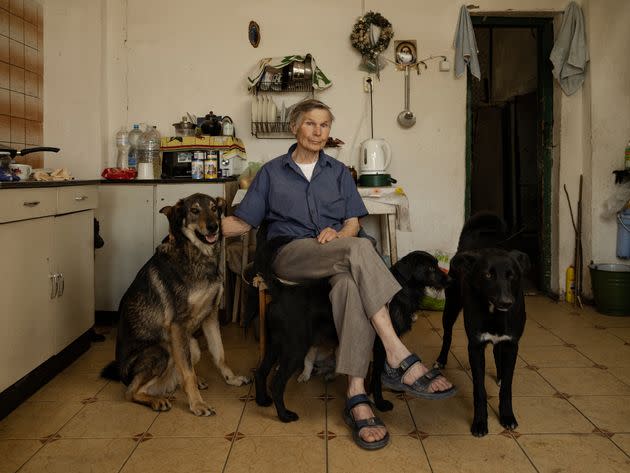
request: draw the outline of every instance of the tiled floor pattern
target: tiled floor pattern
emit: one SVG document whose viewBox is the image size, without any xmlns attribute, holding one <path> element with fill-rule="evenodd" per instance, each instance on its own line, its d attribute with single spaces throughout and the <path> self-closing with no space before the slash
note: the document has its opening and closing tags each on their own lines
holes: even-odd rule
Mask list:
<svg viewBox="0 0 630 473">
<path fill-rule="evenodd" d="M 106 342 L 94 345 L 88 352 L 0 423 L 0 472 L 277 472 L 532 472 L 630 472 L 630 318 L 599 316 L 591 307 L 581 310 L 540 297 L 527 297 L 528 323 L 521 345 L 514 387 L 514 407 L 520 425 L 515 433 L 505 432 L 497 421 L 498 402 L 491 353 L 488 349 L 489 436 L 479 439 L 468 434 L 472 413 L 472 387 L 461 320 L 456 325 L 452 353 L 446 373 L 459 387 L 458 395 L 446 401 L 407 400 L 386 392 L 386 397 L 396 403 L 393 411 L 381 414 L 392 436 L 391 445 L 377 452 L 365 452 L 356 447 L 340 416 L 345 386 L 341 376 L 327 385 L 318 377 L 303 385 L 291 380 L 286 397 L 287 406 L 300 414 L 300 421 L 284 425 L 277 419 L 274 408 L 261 408 L 254 403 L 251 386 L 231 387 L 223 383 L 206 355 L 198 366 L 198 372 L 207 378 L 211 387 L 201 394 L 217 411 L 216 417 L 198 418 L 189 413 L 182 392 L 178 392 L 172 411 L 159 413 L 123 400 L 122 385 L 99 379 L 98 372 L 112 357 L 114 344 L 111 334 Z M 435 360 L 441 341 L 440 313 L 423 313 L 404 341 L 429 361 Z M 229 364 L 240 373 L 248 372 L 256 365 L 257 347 L 251 334 L 246 338 L 236 326 L 223 327 Z"/>
</svg>

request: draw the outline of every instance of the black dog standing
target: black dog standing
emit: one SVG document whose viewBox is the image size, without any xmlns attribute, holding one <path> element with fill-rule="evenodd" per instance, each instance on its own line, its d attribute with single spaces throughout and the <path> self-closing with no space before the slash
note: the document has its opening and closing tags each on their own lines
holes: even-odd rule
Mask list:
<svg viewBox="0 0 630 473">
<path fill-rule="evenodd" d="M 483 436 L 488 433 L 487 416 L 487 397 L 484 383 L 485 371 L 485 345 L 492 342 L 497 374 L 497 381 L 500 385 L 499 402 L 500 424 L 507 429 L 514 430 L 518 425 L 512 409 L 512 381 L 518 350 L 518 342 L 523 333 L 526 320 L 522 278 L 529 268 L 529 259 L 526 254 L 515 250 L 509 252 L 500 248 L 506 240 L 505 224 L 498 216 L 483 213 L 474 216 L 465 223 L 461 234 L 457 253 L 451 262 L 450 272 L 453 282 L 446 290 L 446 301 L 443 317 L 444 334 L 442 348 L 435 366 L 443 368 L 446 364 L 452 339 L 452 330 L 460 310 L 464 309 L 464 323 L 468 341 L 468 352 L 473 380 L 474 414 L 470 432 L 475 436 Z"/>
</svg>

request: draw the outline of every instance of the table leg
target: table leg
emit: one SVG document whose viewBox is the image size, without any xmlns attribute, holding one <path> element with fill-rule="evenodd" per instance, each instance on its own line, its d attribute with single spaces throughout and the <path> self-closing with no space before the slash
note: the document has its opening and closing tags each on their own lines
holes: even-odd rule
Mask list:
<svg viewBox="0 0 630 473">
<path fill-rule="evenodd" d="M 383 255 L 388 257 L 391 262 L 391 252 L 389 230 L 389 226 L 388 219 L 386 214 L 378 214 L 379 220 L 380 230 L 381 246 L 381 250 Z"/>
<path fill-rule="evenodd" d="M 388 235 L 391 263 L 392 267 L 398 260 L 397 251 L 396 221 L 396 214 L 387 214 L 387 221 Z"/>
</svg>

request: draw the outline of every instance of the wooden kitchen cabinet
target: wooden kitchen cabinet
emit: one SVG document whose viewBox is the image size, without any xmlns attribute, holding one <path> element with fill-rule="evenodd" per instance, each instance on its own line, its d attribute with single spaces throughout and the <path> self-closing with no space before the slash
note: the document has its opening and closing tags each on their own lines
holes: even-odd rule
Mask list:
<svg viewBox="0 0 630 473">
<path fill-rule="evenodd" d="M 0 314 L 0 357 L 3 367 L 0 371 L 0 393 L 64 349 L 91 327 L 94 315 L 93 288 L 93 208 L 97 206 L 95 188 L 88 186 L 72 186 L 63 188 L 1 189 L 0 194 L 0 243 L 5 261 L 0 266 L 0 299 L 2 303 Z"/>
<path fill-rule="evenodd" d="M 94 322 L 94 274 L 93 211 L 84 211 L 54 217 L 53 234 L 53 274 L 59 274 L 57 288 L 57 296 L 51 301 L 54 305 L 55 345 L 55 353 L 62 350 L 81 334 L 90 329 Z"/>
<path fill-rule="evenodd" d="M 168 233 L 168 218 L 158 211 L 165 206 L 173 205 L 180 199 L 196 193 L 203 193 L 211 196 L 224 198 L 229 206 L 236 192 L 238 185 L 236 181 L 216 182 L 185 182 L 146 184 L 137 181 L 130 183 L 107 183 L 99 186 L 99 207 L 96 212 L 96 217 L 100 223 L 100 232 L 105 242 L 103 248 L 96 250 L 95 271 L 95 289 L 96 311 L 113 312 L 118 310 L 120 300 L 140 269 L 152 255 L 157 247 Z"/>
<path fill-rule="evenodd" d="M 136 274 L 154 252 L 153 233 L 154 186 L 137 184 L 131 185 L 108 184 L 99 186 L 99 206 L 95 213 L 100 225 L 100 234 L 105 243 L 102 248 L 95 250 L 95 306 L 97 311 L 117 311 L 120 299 L 133 280 Z"/>
<path fill-rule="evenodd" d="M 0 224 L 0 244 L 3 254 L 3 262 L 0 266 L 0 299 L 2 306 L 0 313 L 0 355 L 2 369 L 0 369 L 0 393 L 48 359 L 54 353 L 54 322 L 51 308 L 52 278 L 52 234 L 54 216 L 10 223 Z"/>
</svg>

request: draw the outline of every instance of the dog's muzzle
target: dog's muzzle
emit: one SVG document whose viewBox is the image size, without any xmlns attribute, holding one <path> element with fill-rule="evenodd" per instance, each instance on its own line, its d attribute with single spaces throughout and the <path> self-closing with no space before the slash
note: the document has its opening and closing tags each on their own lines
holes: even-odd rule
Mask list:
<svg viewBox="0 0 630 473">
<path fill-rule="evenodd" d="M 215 244 L 219 239 L 219 233 L 220 232 L 216 231 L 213 233 L 203 234 L 197 230 L 195 230 L 195 234 L 199 240 L 206 244 Z"/>
</svg>

